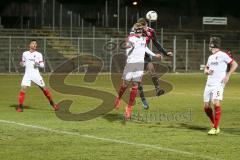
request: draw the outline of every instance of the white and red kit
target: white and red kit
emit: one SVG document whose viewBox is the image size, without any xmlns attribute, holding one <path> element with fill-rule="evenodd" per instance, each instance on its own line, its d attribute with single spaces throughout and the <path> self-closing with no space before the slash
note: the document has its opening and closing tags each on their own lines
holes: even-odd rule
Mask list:
<svg viewBox="0 0 240 160">
<path fill-rule="evenodd" d="M 28 51 L 25 51 L 22 55 L 22 60 L 23 64 L 25 67 L 25 72 L 24 76 L 22 80 L 21 86 L 31 86 L 31 81 L 32 81 L 39 86 L 44 87 L 45 85 L 45 84 L 41 75 L 40 74 L 38 67 L 44 68 L 44 64 L 42 55 L 41 53 L 36 51 L 32 52 Z"/>
<path fill-rule="evenodd" d="M 227 71 L 227 66 L 233 62 L 233 59 L 226 53 L 222 51 L 217 51 L 217 52 L 209 56 L 208 61 L 206 67 L 210 70 L 214 72 L 210 75 L 208 75 L 208 76 L 204 92 L 204 102 L 208 102 L 215 99 L 218 100 L 222 100 L 223 98 L 224 87 L 225 85 L 223 81 L 224 77 L 225 78 Z"/>
<path fill-rule="evenodd" d="M 123 79 L 129 81 L 134 80 L 132 81 L 140 82 L 143 74 L 144 66 L 144 61 L 145 53 L 146 53 L 152 56 L 156 56 L 153 52 L 149 50 L 146 44 L 146 37 L 135 35 L 137 34 L 132 34 L 128 37 L 126 54 L 127 56 L 127 63 L 124 69 L 123 75 Z"/>
</svg>

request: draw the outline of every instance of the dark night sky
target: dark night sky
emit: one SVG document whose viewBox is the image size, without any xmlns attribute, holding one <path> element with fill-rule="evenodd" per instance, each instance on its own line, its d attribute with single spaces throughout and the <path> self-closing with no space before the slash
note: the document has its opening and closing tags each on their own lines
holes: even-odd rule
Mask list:
<svg viewBox="0 0 240 160">
<path fill-rule="evenodd" d="M 227 15 L 231 15 L 236 17 L 240 17 L 240 13 L 239 10 L 240 8 L 237 0 L 136 0 L 140 2 L 140 6 L 145 6 L 149 7 L 154 6 L 154 7 L 159 6 L 167 8 L 175 9 L 179 9 L 180 8 L 184 10 L 197 10 L 200 16 L 208 14 L 211 15 L 220 15 L 218 16 Z M 83 5 L 103 6 L 105 2 L 105 0 L 55 0 L 62 3 L 69 3 Z M 0 0 L 0 12 L 9 2 L 10 4 L 11 0 Z M 130 5 L 132 0 L 121 0 L 121 4 L 123 5 L 127 4 Z M 19 3 L 32 1 L 34 0 L 13 0 L 14 2 L 18 2 Z M 117 2 L 117 0 L 109 0 L 107 1 L 112 1 Z"/>
</svg>

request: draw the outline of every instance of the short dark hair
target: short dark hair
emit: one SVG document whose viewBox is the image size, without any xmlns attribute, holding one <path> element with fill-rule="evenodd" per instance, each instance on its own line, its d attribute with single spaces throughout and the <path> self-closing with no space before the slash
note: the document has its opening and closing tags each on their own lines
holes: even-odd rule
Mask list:
<svg viewBox="0 0 240 160">
<path fill-rule="evenodd" d="M 30 39 L 29 42 L 29 44 L 34 41 L 37 42 L 37 40 L 35 39 Z"/>
<path fill-rule="evenodd" d="M 220 48 L 221 46 L 221 38 L 219 37 L 213 36 L 215 37 L 210 37 L 209 47 L 214 48 Z"/>
</svg>

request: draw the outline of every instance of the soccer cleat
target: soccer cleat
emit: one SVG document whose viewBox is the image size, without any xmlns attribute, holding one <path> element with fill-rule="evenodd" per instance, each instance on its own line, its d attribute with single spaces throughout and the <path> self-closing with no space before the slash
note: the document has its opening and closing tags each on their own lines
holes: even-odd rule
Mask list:
<svg viewBox="0 0 240 160">
<path fill-rule="evenodd" d="M 156 88 L 156 96 L 159 96 L 165 93 L 166 92 L 162 89 L 158 88 Z"/>
<path fill-rule="evenodd" d="M 54 106 L 53 104 L 53 108 L 55 111 L 59 110 L 60 106 L 59 108 L 59 105 L 55 104 Z"/>
<path fill-rule="evenodd" d="M 147 100 L 145 98 L 141 98 L 144 109 L 147 109 L 145 110 L 149 109 L 149 106 Z"/>
<path fill-rule="evenodd" d="M 115 109 L 119 109 L 121 101 L 119 97 L 116 97 L 114 105 L 115 105 Z"/>
<path fill-rule="evenodd" d="M 210 135 L 216 135 L 220 133 L 220 129 L 219 126 L 216 130 L 216 128 L 211 128 L 209 132 L 207 133 Z"/>
<path fill-rule="evenodd" d="M 125 109 L 125 119 L 130 119 L 131 117 L 132 110 L 132 106 L 127 106 Z"/>
<path fill-rule="evenodd" d="M 18 106 L 16 110 L 18 112 L 23 112 L 23 107 L 19 106 Z"/>
<path fill-rule="evenodd" d="M 219 126 L 216 130 L 216 134 L 219 134 L 220 133 L 220 129 Z"/>
</svg>

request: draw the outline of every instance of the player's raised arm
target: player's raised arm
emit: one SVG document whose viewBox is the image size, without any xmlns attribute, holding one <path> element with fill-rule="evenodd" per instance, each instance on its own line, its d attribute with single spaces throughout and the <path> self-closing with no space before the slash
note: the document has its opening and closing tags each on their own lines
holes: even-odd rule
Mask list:
<svg viewBox="0 0 240 160">
<path fill-rule="evenodd" d="M 173 56 L 173 53 L 171 52 L 167 52 L 166 49 L 163 48 L 160 43 L 157 39 L 157 37 L 155 32 L 153 29 L 153 32 L 152 41 L 155 47 L 162 53 L 166 56 Z"/>
</svg>

